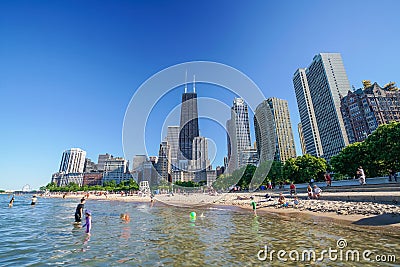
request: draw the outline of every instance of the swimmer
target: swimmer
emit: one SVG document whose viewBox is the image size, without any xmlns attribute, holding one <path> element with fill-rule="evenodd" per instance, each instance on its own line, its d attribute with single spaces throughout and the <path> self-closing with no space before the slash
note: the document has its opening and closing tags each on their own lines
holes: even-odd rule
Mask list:
<svg viewBox="0 0 400 267">
<path fill-rule="evenodd" d="M 85 233 L 90 234 L 91 226 L 91 212 L 90 210 L 86 210 L 85 213 L 86 218 L 85 219 L 85 224 L 81 228 L 86 227 Z"/>
<path fill-rule="evenodd" d="M 36 195 L 33 195 L 31 202 L 31 205 L 35 205 L 37 201 L 37 199 Z"/>
<path fill-rule="evenodd" d="M 120 217 L 123 221 L 128 222 L 130 221 L 130 216 L 127 214 L 121 214 Z"/>
<path fill-rule="evenodd" d="M 13 205 L 15 198 L 14 200 L 14 195 L 13 195 L 9 203 L 9 205 L 10 209 Z"/>
<path fill-rule="evenodd" d="M 201 213 L 200 218 L 204 218 L 205 217 L 203 213 Z"/>
</svg>

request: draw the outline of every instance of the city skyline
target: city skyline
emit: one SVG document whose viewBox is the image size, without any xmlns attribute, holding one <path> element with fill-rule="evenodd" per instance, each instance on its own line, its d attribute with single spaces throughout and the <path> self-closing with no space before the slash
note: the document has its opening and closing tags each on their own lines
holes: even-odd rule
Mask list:
<svg viewBox="0 0 400 267">
<path fill-rule="evenodd" d="M 336 52 L 341 54 L 351 86 L 360 87 L 363 80 L 368 79 L 382 85 L 390 81 L 399 82 L 398 74 L 391 64 L 400 60 L 397 50 L 398 30 L 395 11 L 400 7 L 398 1 L 337 1 L 333 3 L 293 3 L 257 2 L 253 5 L 242 3 L 232 4 L 228 2 L 206 2 L 183 5 L 176 2 L 167 4 L 129 2 L 125 3 L 98 2 L 74 3 L 65 1 L 51 2 L 36 2 L 2 1 L 0 5 L 1 15 L 0 32 L 3 37 L 0 43 L 0 101 L 1 123 L 0 144 L 4 157 L 0 164 L 0 189 L 21 189 L 26 183 L 36 189 L 48 183 L 50 175 L 59 168 L 60 155 L 66 148 L 79 147 L 88 152 L 87 157 L 93 159 L 100 154 L 123 155 L 121 140 L 121 131 L 124 113 L 135 90 L 148 78 L 162 69 L 178 63 L 196 60 L 216 61 L 235 67 L 250 77 L 262 90 L 266 97 L 277 97 L 288 101 L 293 130 L 300 121 L 292 81 L 293 72 L 299 67 L 308 66 L 313 55 L 324 52 Z M 150 147 L 149 155 L 157 155 L 161 138 L 158 137 Z M 371 21 L 365 18 L 366 14 L 385 14 L 385 19 Z M 297 154 L 302 154 L 298 134 L 294 132 Z M 208 136 L 207 125 L 200 129 L 202 136 Z M 226 136 L 214 141 L 225 145 Z M 223 158 L 218 158 L 215 165 L 223 165 Z M 281 20 L 281 14 L 287 14 L 286 20 Z M 384 42 L 389 36 L 391 42 Z M 203 93 L 198 89 L 199 98 Z"/>
</svg>

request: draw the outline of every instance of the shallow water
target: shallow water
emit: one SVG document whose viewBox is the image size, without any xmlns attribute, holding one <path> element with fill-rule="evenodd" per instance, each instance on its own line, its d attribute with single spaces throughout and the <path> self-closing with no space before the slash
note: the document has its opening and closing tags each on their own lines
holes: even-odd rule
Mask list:
<svg viewBox="0 0 400 267">
<path fill-rule="evenodd" d="M 82 229 L 73 227 L 74 212 L 79 200 L 39 198 L 36 206 L 30 206 L 30 196 L 17 196 L 13 207 L 8 209 L 8 202 L 12 196 L 0 195 L 0 266 L 172 266 L 306 266 L 315 263 L 311 261 L 294 261 L 289 258 L 288 253 L 295 257 L 294 250 L 301 254 L 304 249 L 313 249 L 318 259 L 322 250 L 335 249 L 345 254 L 347 250 L 357 250 L 361 255 L 364 250 L 371 250 L 372 254 L 369 258 L 374 260 L 376 255 L 395 255 L 396 263 L 373 263 L 374 266 L 392 266 L 400 263 L 400 237 L 396 234 L 387 234 L 380 228 L 371 228 L 339 224 L 313 217 L 306 219 L 294 217 L 285 217 L 268 214 L 260 214 L 257 218 L 249 211 L 227 208 L 212 207 L 196 208 L 197 215 L 204 213 L 205 217 L 190 221 L 189 214 L 192 210 L 161 205 L 157 203 L 153 208 L 147 203 L 118 202 L 112 201 L 88 200 L 85 205 L 93 214 L 91 236 L 87 236 Z M 371 263 L 363 259 L 346 261 L 346 256 L 335 260 L 326 255 L 320 260 L 316 260 L 316 264 L 323 266 L 364 266 Z M 257 254 L 266 244 L 270 250 L 285 250 L 287 254 L 282 257 L 287 262 L 279 261 L 275 252 L 264 261 L 258 259 Z M 128 213 L 132 219 L 128 224 L 120 220 L 120 213 Z M 336 243 L 341 238 L 347 240 L 347 246 L 339 250 Z"/>
</svg>

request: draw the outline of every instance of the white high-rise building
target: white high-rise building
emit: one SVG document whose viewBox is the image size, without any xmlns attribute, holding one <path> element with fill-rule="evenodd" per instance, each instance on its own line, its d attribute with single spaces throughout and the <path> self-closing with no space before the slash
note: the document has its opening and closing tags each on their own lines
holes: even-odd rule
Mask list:
<svg viewBox="0 0 400 267">
<path fill-rule="evenodd" d="M 304 143 L 307 153 L 318 157 L 322 156 L 323 152 L 317 123 L 316 116 L 312 102 L 311 95 L 306 75 L 306 72 L 304 68 L 297 70 L 294 75 L 293 80 L 297 102 L 298 107 L 301 121 L 303 137 L 304 137 Z"/>
<path fill-rule="evenodd" d="M 350 90 L 350 86 L 340 53 L 320 53 L 314 57 L 312 62 L 307 69 L 298 69 L 295 73 L 293 79 L 294 86 L 301 120 L 307 153 L 316 156 L 321 156 L 328 160 L 333 156 L 339 153 L 348 143 L 348 139 L 340 109 L 340 95 L 344 96 Z"/>
<path fill-rule="evenodd" d="M 240 161 L 240 155 L 242 151 L 251 147 L 250 132 L 250 128 L 248 116 L 248 109 L 247 105 L 243 99 L 239 98 L 235 98 L 231 110 L 231 119 L 227 121 L 228 141 L 228 173 L 231 173 L 235 170 L 246 165 Z"/>
<path fill-rule="evenodd" d="M 204 137 L 198 136 L 200 137 L 195 137 L 193 141 L 192 156 L 191 166 L 193 171 L 202 171 L 206 169 L 208 167 L 209 163 L 208 154 L 208 150 L 207 139 Z"/>
<path fill-rule="evenodd" d="M 65 150 L 63 153 L 62 158 L 59 170 L 60 173 L 66 173 L 64 174 L 73 173 L 83 173 L 85 164 L 86 151 L 83 150 L 79 148 L 72 148 L 68 150 Z"/>
</svg>

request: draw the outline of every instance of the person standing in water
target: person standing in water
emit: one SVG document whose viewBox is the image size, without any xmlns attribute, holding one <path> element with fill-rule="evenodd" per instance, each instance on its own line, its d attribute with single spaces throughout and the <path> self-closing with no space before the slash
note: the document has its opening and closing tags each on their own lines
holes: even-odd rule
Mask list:
<svg viewBox="0 0 400 267">
<path fill-rule="evenodd" d="M 251 199 L 251 203 L 253 211 L 255 216 L 257 215 L 256 212 L 256 208 L 257 204 L 254 200 L 254 197 L 252 196 L 249 198 Z"/>
<path fill-rule="evenodd" d="M 31 202 L 31 205 L 36 205 L 37 199 L 36 195 L 33 195 Z"/>
<path fill-rule="evenodd" d="M 91 212 L 90 210 L 86 210 L 85 213 L 86 218 L 85 219 L 85 223 L 82 227 L 82 228 L 86 227 L 85 233 L 90 234 L 91 226 Z"/>
<path fill-rule="evenodd" d="M 15 199 L 14 200 L 14 195 L 13 195 L 9 203 L 9 207 L 12 207 Z"/>
<path fill-rule="evenodd" d="M 85 198 L 82 198 L 80 201 L 80 202 L 77 206 L 75 213 L 75 223 L 80 223 L 83 215 L 83 211 L 85 202 Z"/>
</svg>

